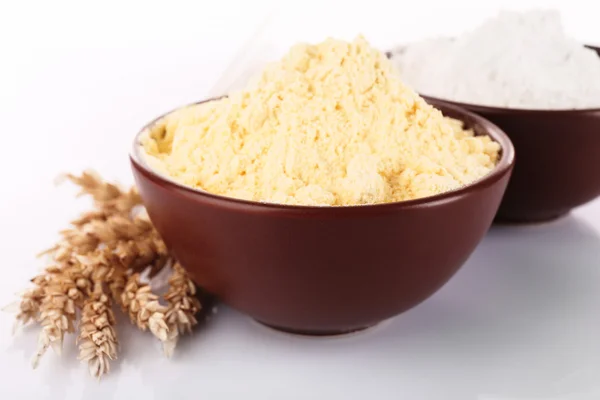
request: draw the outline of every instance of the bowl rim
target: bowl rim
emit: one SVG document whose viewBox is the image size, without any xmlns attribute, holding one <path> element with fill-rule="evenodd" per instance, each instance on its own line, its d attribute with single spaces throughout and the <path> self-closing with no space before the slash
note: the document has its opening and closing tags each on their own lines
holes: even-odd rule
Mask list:
<svg viewBox="0 0 600 400">
<path fill-rule="evenodd" d="M 476 113 L 497 114 L 529 115 L 545 117 L 550 114 L 558 116 L 578 116 L 584 114 L 591 114 L 600 113 L 600 106 L 588 108 L 562 108 L 552 109 L 530 108 L 515 108 L 494 106 L 474 103 L 465 102 L 447 99 L 419 92 L 420 96 L 426 99 L 441 102 L 471 110 Z M 584 47 L 595 51 L 600 59 L 600 46 L 588 44 L 583 44 Z M 387 58 L 391 60 L 395 50 L 389 50 L 385 52 Z"/>
<path fill-rule="evenodd" d="M 296 205 L 245 200 L 216 194 L 182 184 L 169 177 L 158 172 L 148 165 L 142 154 L 141 136 L 165 117 L 178 110 L 204 103 L 217 100 L 227 96 L 220 96 L 190 103 L 173 109 L 150 121 L 135 135 L 132 148 L 129 154 L 130 161 L 137 170 L 154 182 L 159 182 L 171 189 L 182 191 L 189 194 L 206 198 L 225 205 L 248 207 L 253 209 L 323 213 L 354 212 L 361 210 L 366 212 L 426 207 L 445 203 L 480 188 L 484 188 L 490 186 L 512 170 L 515 162 L 515 149 L 508 135 L 498 126 L 481 116 L 462 107 L 447 104 L 444 100 L 432 99 L 427 99 L 428 103 L 438 109 L 440 107 L 448 109 L 460 116 L 469 118 L 474 122 L 482 127 L 486 134 L 501 146 L 500 157 L 493 169 L 486 175 L 468 184 L 452 190 L 435 195 L 411 200 L 394 202 L 358 205 L 326 206 Z"/>
</svg>

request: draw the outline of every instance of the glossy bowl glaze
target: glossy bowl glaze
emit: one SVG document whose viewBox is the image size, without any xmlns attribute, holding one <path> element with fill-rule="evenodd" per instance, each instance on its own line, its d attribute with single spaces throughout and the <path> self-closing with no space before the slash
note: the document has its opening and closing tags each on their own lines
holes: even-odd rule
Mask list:
<svg viewBox="0 0 600 400">
<path fill-rule="evenodd" d="M 538 222 L 555 219 L 567 213 L 574 208 L 584 204 L 600 196 L 600 108 L 576 110 L 529 110 L 482 106 L 445 100 L 428 96 L 422 96 L 427 100 L 435 104 L 446 104 L 461 107 L 482 116 L 500 127 L 511 139 L 518 155 L 518 161 L 496 218 L 496 222 Z M 600 48 L 589 47 L 594 49 L 600 56 Z"/>
<path fill-rule="evenodd" d="M 257 203 L 218 196 L 183 186 L 154 172 L 144 163 L 138 135 L 131 158 L 134 175 L 148 213 L 172 253 L 187 269 L 197 284 L 214 294 L 225 303 L 276 329 L 303 334 L 321 335 L 345 333 L 371 326 L 409 309 L 431 296 L 450 279 L 471 254 L 490 226 L 508 182 L 514 161 L 514 151 L 511 142 L 499 128 L 482 118 L 455 107 L 439 105 L 444 114 L 461 120 L 479 134 L 490 136 L 502 146 L 502 154 L 497 166 L 489 175 L 463 188 L 432 197 L 405 202 L 364 206 L 330 207 L 295 206 Z"/>
</svg>

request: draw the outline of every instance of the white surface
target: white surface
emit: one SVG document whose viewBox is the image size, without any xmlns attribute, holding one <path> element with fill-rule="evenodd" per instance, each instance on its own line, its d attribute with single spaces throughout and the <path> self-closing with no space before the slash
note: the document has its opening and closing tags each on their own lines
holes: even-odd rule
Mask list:
<svg viewBox="0 0 600 400">
<path fill-rule="evenodd" d="M 182 341 L 173 360 L 164 360 L 154 339 L 122 323 L 117 331 L 123 348 L 110 376 L 98 384 L 77 361 L 72 337 L 67 341 L 62 359 L 49 352 L 38 370 L 31 371 L 29 361 L 35 349 L 37 329 L 29 329 L 14 338 L 9 334 L 13 316 L 0 314 L 0 392 L 8 399 L 127 399 L 136 398 L 275 399 L 432 399 L 455 400 L 600 399 L 600 202 L 595 202 L 554 223 L 523 228 L 494 228 L 466 265 L 441 291 L 420 306 L 372 330 L 352 336 L 324 339 L 295 337 L 274 332 L 223 306 L 207 328 Z M 234 54 L 266 12 L 266 4 L 249 6 L 239 2 L 195 2 L 191 9 L 173 1 L 167 10 L 164 3 L 104 3 L 95 10 L 78 2 L 2 4 L 0 11 L 0 43 L 4 56 L 0 66 L 0 116 L 3 123 L 0 163 L 0 247 L 3 257 L 3 277 L 0 281 L 0 304 L 10 303 L 40 266 L 32 255 L 51 244 L 67 221 L 87 206 L 87 201 L 73 199 L 73 187 L 54 188 L 51 181 L 59 172 L 94 168 L 109 178 L 131 183 L 127 155 L 132 138 L 139 127 L 163 111 L 204 97 Z M 448 32 L 492 11 L 500 2 L 459 2 L 459 11 L 427 1 L 410 4 L 410 13 L 402 4 L 368 1 L 343 13 L 333 3 L 319 3 L 333 19 L 311 17 L 312 10 L 293 10 L 298 22 L 280 19 L 272 37 L 273 48 L 281 50 L 296 38 L 316 40 L 327 34 L 349 36 L 361 31 L 382 48 L 419 35 Z M 574 0 L 564 6 L 565 24 L 582 41 L 600 40 L 595 12 Z M 513 8 L 537 2 L 508 2 Z"/>
</svg>

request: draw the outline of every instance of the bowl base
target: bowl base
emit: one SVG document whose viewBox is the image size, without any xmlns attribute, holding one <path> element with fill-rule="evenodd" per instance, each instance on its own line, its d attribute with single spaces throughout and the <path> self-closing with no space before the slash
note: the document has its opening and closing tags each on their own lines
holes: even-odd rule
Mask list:
<svg viewBox="0 0 600 400">
<path fill-rule="evenodd" d="M 364 331 L 374 327 L 378 325 L 377 323 L 375 324 L 362 327 L 344 330 L 306 330 L 290 328 L 276 326 L 270 324 L 264 323 L 258 320 L 254 320 L 261 325 L 274 330 L 285 333 L 303 336 L 318 336 L 322 337 L 339 336 L 351 334 Z"/>
<path fill-rule="evenodd" d="M 567 216 L 571 212 L 569 211 L 563 212 L 557 214 L 545 215 L 539 217 L 527 218 L 515 218 L 505 217 L 499 216 L 494 219 L 493 224 L 496 225 L 519 226 L 520 225 L 536 225 L 550 223 Z"/>
</svg>

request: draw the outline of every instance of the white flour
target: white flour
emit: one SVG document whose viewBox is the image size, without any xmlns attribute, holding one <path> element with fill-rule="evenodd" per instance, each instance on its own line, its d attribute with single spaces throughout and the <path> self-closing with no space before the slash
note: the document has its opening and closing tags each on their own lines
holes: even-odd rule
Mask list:
<svg viewBox="0 0 600 400">
<path fill-rule="evenodd" d="M 472 31 L 454 39 L 444 38 L 434 38 L 400 47 L 393 51 L 393 59 L 404 81 L 422 94 L 462 102 L 501 107 L 539 109 L 576 109 L 600 107 L 600 56 L 564 34 L 559 12 L 535 10 L 522 13 L 504 11 Z"/>
</svg>

